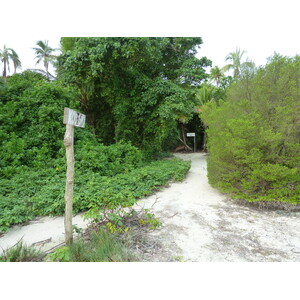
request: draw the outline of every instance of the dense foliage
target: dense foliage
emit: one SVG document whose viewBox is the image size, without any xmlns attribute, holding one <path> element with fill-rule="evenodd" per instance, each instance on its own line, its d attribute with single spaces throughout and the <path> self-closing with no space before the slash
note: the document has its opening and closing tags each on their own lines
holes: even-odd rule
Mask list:
<svg viewBox="0 0 300 300">
<path fill-rule="evenodd" d="M 154 190 L 167 183 L 170 179 L 179 180 L 183 179 L 190 166 L 188 162 L 184 162 L 179 160 L 165 160 L 161 161 L 156 161 L 139 168 L 110 176 L 106 176 L 98 172 L 94 172 L 92 169 L 76 170 L 74 193 L 74 205 L 73 209 L 74 213 L 90 209 L 94 212 L 105 208 L 112 209 L 116 208 L 120 205 L 124 207 L 132 206 L 136 200 L 152 193 Z M 60 215 L 64 213 L 65 169 L 54 168 L 42 169 L 26 169 L 9 179 L 0 178 L 0 232 L 7 230 L 9 226 L 29 220 L 36 216 L 43 215 Z"/>
<path fill-rule="evenodd" d="M 178 142 L 179 131 L 178 122 L 185 123 L 192 118 L 195 111 L 195 95 L 196 87 L 208 76 L 205 72 L 205 67 L 212 63 L 206 58 L 199 59 L 195 57 L 197 49 L 202 43 L 201 38 L 144 38 L 62 38 L 62 44 L 63 54 L 59 57 L 58 76 L 63 82 L 76 86 L 80 91 L 80 101 L 82 110 L 86 113 L 89 124 L 93 127 L 98 137 L 107 145 L 123 139 L 148 152 L 150 156 L 175 145 L 174 141 Z"/>
<path fill-rule="evenodd" d="M 0 232 L 7 230 L 9 226 L 29 220 L 38 215 L 63 214 L 64 210 L 65 171 L 65 151 L 63 141 L 65 127 L 62 122 L 63 116 L 63 110 L 65 106 L 75 108 L 79 106 L 75 101 L 77 93 L 73 88 L 63 87 L 57 82 L 50 82 L 41 75 L 27 71 L 10 77 L 0 88 Z M 176 160 L 158 161 L 150 163 L 145 161 L 143 153 L 138 149 L 130 144 L 123 141 L 107 146 L 100 143 L 88 127 L 75 130 L 75 152 L 76 168 L 74 202 L 74 213 L 84 210 L 133 205 L 136 199 L 148 194 L 172 178 L 179 179 L 187 172 L 190 164 Z"/>
<path fill-rule="evenodd" d="M 26 72 L 9 77 L 4 87 L 0 92 L 0 158 L 0 175 L 8 177 L 16 172 L 16 168 L 22 166 L 32 167 L 45 166 L 49 166 L 53 163 L 52 159 L 57 158 L 63 146 L 62 141 L 64 134 L 64 127 L 62 126 L 63 110 L 64 106 L 72 105 L 74 94 L 70 89 L 62 87 L 54 82 L 47 82 L 41 75 L 31 72 Z"/>
<path fill-rule="evenodd" d="M 201 117 L 208 126 L 208 147 L 209 151 L 208 166 L 208 175 L 210 183 L 224 191 L 232 193 L 238 198 L 245 199 L 249 201 L 271 201 L 288 202 L 294 204 L 300 203 L 300 60 L 299 56 L 288 58 L 275 54 L 265 67 L 261 67 L 256 73 L 252 73 L 239 79 L 228 91 L 228 101 L 223 103 L 219 106 L 214 102 L 208 103 L 204 108 Z"/>
</svg>

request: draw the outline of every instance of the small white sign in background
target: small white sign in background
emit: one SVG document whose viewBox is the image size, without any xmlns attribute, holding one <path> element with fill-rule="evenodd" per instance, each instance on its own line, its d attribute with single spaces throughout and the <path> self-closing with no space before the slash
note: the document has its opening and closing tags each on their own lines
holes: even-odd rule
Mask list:
<svg viewBox="0 0 300 300">
<path fill-rule="evenodd" d="M 187 133 L 187 137 L 195 137 L 195 133 Z"/>
</svg>

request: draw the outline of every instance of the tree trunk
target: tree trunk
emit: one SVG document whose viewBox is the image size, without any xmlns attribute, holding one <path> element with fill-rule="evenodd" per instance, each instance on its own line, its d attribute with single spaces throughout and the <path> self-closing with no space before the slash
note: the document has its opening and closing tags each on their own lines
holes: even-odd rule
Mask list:
<svg viewBox="0 0 300 300">
<path fill-rule="evenodd" d="M 6 79 L 6 61 L 4 58 L 3 64 L 4 62 L 3 71 L 3 78 Z"/>
<path fill-rule="evenodd" d="M 66 150 L 67 167 L 66 178 L 65 201 L 65 216 L 64 220 L 65 230 L 65 241 L 67 245 L 72 243 L 73 239 L 72 220 L 73 197 L 74 175 L 74 168 L 75 164 L 74 155 L 74 126 L 66 124 L 66 130 L 64 139 L 64 143 Z"/>
<path fill-rule="evenodd" d="M 185 128 L 183 123 L 180 123 L 182 138 L 182 140 L 179 136 L 179 140 L 183 143 L 185 147 L 191 151 L 193 150 L 187 145 L 186 141 L 186 137 Z"/>
<path fill-rule="evenodd" d="M 186 141 L 186 135 L 185 128 L 183 123 L 180 123 L 181 127 L 182 139 L 185 145 L 187 144 Z"/>
</svg>

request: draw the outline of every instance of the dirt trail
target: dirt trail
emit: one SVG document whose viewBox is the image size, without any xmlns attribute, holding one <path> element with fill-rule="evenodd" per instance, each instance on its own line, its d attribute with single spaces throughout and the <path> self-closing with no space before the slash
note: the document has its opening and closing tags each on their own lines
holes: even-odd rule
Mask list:
<svg viewBox="0 0 300 300">
<path fill-rule="evenodd" d="M 177 156 L 183 159 L 192 161 L 192 166 L 185 180 L 180 183 L 175 183 L 152 196 L 139 201 L 139 205 L 149 209 L 153 204 L 153 210 L 163 223 L 162 228 L 151 233 L 151 237 L 159 240 L 167 252 L 152 256 L 151 261 L 168 261 L 172 260 L 189 261 L 215 261 L 219 262 L 226 261 L 300 261 L 300 212 L 291 213 L 280 211 L 264 211 L 245 206 L 237 205 L 209 185 L 207 180 L 206 155 L 202 153 L 192 154 L 178 154 Z"/>
<path fill-rule="evenodd" d="M 192 161 L 192 166 L 185 180 L 179 183 L 174 183 L 153 195 L 138 202 L 137 207 L 151 208 L 163 223 L 162 227 L 150 233 L 148 237 L 152 242 L 152 248 L 156 249 L 155 245 L 160 245 L 159 251 L 151 250 L 143 256 L 146 261 L 197 261 L 201 262 L 216 261 L 300 261 L 300 212 L 263 211 L 248 207 L 235 204 L 209 185 L 207 180 L 206 155 L 202 153 L 175 155 L 183 159 Z M 24 226 L 15 226 L 7 233 L 0 238 L 0 255 L 3 248 L 11 247 L 22 238 L 27 245 L 36 244 L 42 246 L 42 250 L 47 250 L 64 241 L 64 228 L 63 217 L 52 218 L 48 217 L 43 217 L 30 222 Z M 73 219 L 73 224 L 80 228 L 86 228 L 88 223 L 83 221 L 80 214 Z"/>
</svg>

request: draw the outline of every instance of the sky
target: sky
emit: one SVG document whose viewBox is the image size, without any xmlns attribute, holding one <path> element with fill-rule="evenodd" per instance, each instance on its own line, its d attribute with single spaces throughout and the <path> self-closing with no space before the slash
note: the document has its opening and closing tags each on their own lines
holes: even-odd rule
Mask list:
<svg viewBox="0 0 300 300">
<path fill-rule="evenodd" d="M 151 5 L 146 0 L 142 6 L 140 1 L 114 1 L 96 6 L 94 0 L 87 0 L 84 8 L 80 7 L 81 2 L 74 0 L 72 6 L 53 0 L 53 6 L 45 10 L 50 18 L 50 23 L 45 20 L 40 28 L 34 10 L 29 10 L 30 2 L 33 8 L 39 1 L 29 0 L 29 5 L 27 6 L 20 2 L 26 11 L 26 18 L 22 10 L 15 19 L 21 20 L 21 26 L 9 27 L 2 27 L 0 31 L 0 50 L 5 45 L 15 50 L 19 55 L 22 65 L 22 70 L 29 68 L 43 68 L 43 64 L 35 66 L 34 52 L 33 48 L 38 40 L 48 40 L 51 47 L 58 48 L 60 36 L 193 36 L 202 37 L 203 43 L 196 57 L 205 56 L 213 61 L 213 66 L 223 67 L 226 63 L 225 58 L 228 53 L 234 52 L 237 47 L 247 52 L 243 59 L 250 58 L 257 66 L 266 64 L 267 60 L 275 51 L 283 55 L 292 56 L 300 53 L 300 23 L 298 17 L 298 4 L 295 0 L 278 1 L 261 0 L 243 1 L 231 0 L 223 1 L 219 0 L 201 1 L 169 2 L 153 0 Z M 63 14 L 64 9 L 69 10 L 69 14 Z M 12 23 L 10 14 L 6 21 Z M 56 8 L 55 4 L 60 5 L 60 9 Z"/>
</svg>

